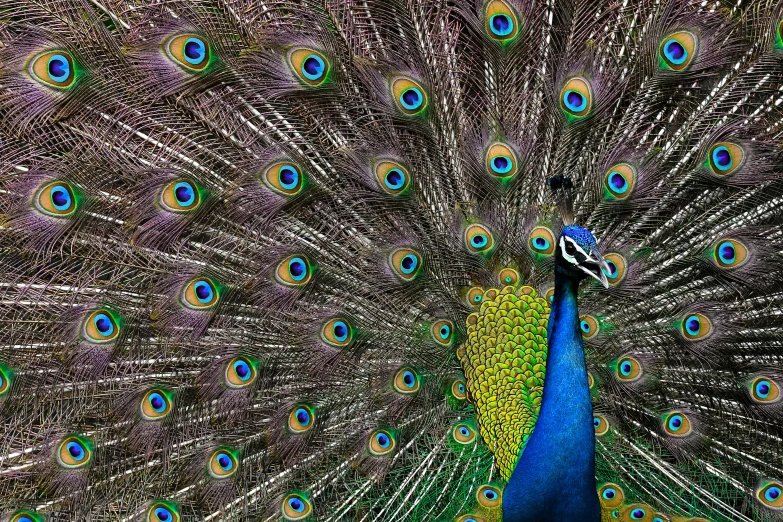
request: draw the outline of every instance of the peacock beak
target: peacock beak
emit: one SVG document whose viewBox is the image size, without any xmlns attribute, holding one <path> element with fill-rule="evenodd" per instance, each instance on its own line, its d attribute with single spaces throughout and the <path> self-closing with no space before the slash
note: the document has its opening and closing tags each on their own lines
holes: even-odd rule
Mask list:
<svg viewBox="0 0 783 522">
<path fill-rule="evenodd" d="M 591 249 L 589 256 L 584 261 L 578 265 L 581 270 L 601 283 L 607 289 L 609 285 L 606 275 L 610 270 L 608 265 L 601 254 L 595 249 Z"/>
</svg>

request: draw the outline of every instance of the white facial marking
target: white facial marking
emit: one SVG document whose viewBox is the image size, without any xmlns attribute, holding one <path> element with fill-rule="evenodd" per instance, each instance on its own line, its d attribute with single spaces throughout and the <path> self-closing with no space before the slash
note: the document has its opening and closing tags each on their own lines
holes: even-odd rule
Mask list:
<svg viewBox="0 0 783 522">
<path fill-rule="evenodd" d="M 579 265 L 575 257 L 568 254 L 566 250 L 566 241 L 575 248 L 577 252 L 581 252 L 586 258 L 590 258 L 589 257 L 588 253 L 583 250 L 574 240 L 569 237 L 565 236 L 560 236 L 560 248 L 563 258 L 573 265 Z"/>
</svg>

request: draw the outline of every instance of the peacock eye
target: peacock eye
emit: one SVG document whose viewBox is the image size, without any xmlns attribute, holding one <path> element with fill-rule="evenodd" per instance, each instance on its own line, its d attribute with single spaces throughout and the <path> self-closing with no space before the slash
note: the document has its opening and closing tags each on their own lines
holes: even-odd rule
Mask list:
<svg viewBox="0 0 783 522">
<path fill-rule="evenodd" d="M 620 283 L 624 279 L 626 271 L 626 260 L 622 255 L 615 253 L 610 253 L 605 255 L 605 259 L 608 269 L 602 269 L 610 285 L 614 286 Z"/>
<path fill-rule="evenodd" d="M 38 55 L 31 60 L 28 70 L 31 76 L 44 85 L 57 89 L 67 89 L 75 84 L 76 76 L 75 62 L 72 56 L 68 51 L 62 50 L 52 50 Z"/>
<path fill-rule="evenodd" d="M 314 412 L 308 405 L 300 405 L 293 408 L 288 418 L 288 427 L 291 432 L 296 433 L 303 433 L 310 430 L 314 424 Z"/>
<path fill-rule="evenodd" d="M 754 401 L 762 403 L 771 403 L 779 401 L 781 397 L 781 393 L 780 388 L 776 382 L 769 378 L 761 376 L 755 379 L 750 386 L 751 396 Z"/>
<path fill-rule="evenodd" d="M 750 257 L 748 248 L 740 241 L 732 239 L 723 239 L 716 244 L 714 254 L 714 260 L 718 267 L 728 269 L 739 267 L 746 263 Z"/>
<path fill-rule="evenodd" d="M 207 41 L 203 38 L 195 34 L 183 34 L 170 37 L 164 44 L 167 56 L 178 65 L 191 72 L 200 72 L 207 68 L 210 62 L 210 47 Z"/>
<path fill-rule="evenodd" d="M 664 66 L 676 71 L 681 71 L 687 68 L 690 64 L 695 56 L 697 48 L 697 39 L 695 35 L 688 31 L 680 31 L 671 34 L 663 39 L 659 47 L 659 55 Z"/>
<path fill-rule="evenodd" d="M 600 436 L 604 435 L 608 432 L 610 427 L 608 421 L 604 416 L 599 414 L 595 414 L 593 419 L 594 429 L 596 436 Z"/>
<path fill-rule="evenodd" d="M 441 320 L 435 321 L 430 328 L 430 332 L 433 339 L 439 344 L 445 346 L 451 345 L 453 338 L 453 324 L 450 320 Z"/>
<path fill-rule="evenodd" d="M 301 167 L 293 162 L 287 161 L 283 161 L 272 164 L 264 170 L 261 176 L 261 181 L 269 188 L 273 191 L 283 196 L 290 197 L 297 195 L 304 189 L 304 178 Z"/>
<path fill-rule="evenodd" d="M 196 310 L 202 310 L 210 308 L 217 304 L 219 296 L 218 291 L 213 281 L 207 278 L 200 277 L 192 280 L 186 285 L 182 292 L 181 301 L 186 307 Z"/>
<path fill-rule="evenodd" d="M 304 256 L 296 255 L 292 255 L 283 260 L 278 266 L 275 274 L 278 282 L 287 286 L 304 286 L 311 278 L 312 271 L 308 259 Z"/>
<path fill-rule="evenodd" d="M 392 79 L 390 83 L 393 98 L 400 111 L 407 115 L 417 115 L 423 112 L 427 105 L 427 96 L 422 86 L 417 82 L 410 78 L 402 76 L 399 76 Z"/>
<path fill-rule="evenodd" d="M 567 81 L 560 92 L 560 105 L 562 109 L 568 117 L 573 119 L 582 118 L 588 115 L 592 106 L 592 93 L 590 84 L 585 78 L 579 77 L 574 77 Z"/>
<path fill-rule="evenodd" d="M 180 213 L 192 211 L 198 208 L 201 202 L 201 196 L 195 184 L 191 181 L 185 178 L 181 178 L 167 184 L 161 192 L 159 200 L 162 207 L 166 210 L 170 212 Z"/>
<path fill-rule="evenodd" d="M 28 511 L 18 511 L 11 516 L 8 520 L 10 522 L 43 522 L 43 518 L 39 515 Z"/>
<path fill-rule="evenodd" d="M 225 371 L 225 384 L 230 388 L 237 389 L 247 387 L 255 381 L 257 375 L 255 365 L 249 359 L 239 356 L 230 360 L 227 365 Z"/>
<path fill-rule="evenodd" d="M 616 373 L 618 378 L 622 381 L 629 382 L 635 381 L 641 378 L 642 374 L 642 366 L 638 360 L 629 356 L 625 356 L 618 361 Z"/>
<path fill-rule="evenodd" d="M 481 304 L 483 300 L 483 294 L 484 292 L 482 288 L 478 287 L 471 287 L 467 293 L 466 299 L 468 305 L 472 306 L 476 306 Z"/>
<path fill-rule="evenodd" d="M 546 256 L 553 254 L 555 250 L 555 239 L 551 230 L 545 227 L 540 226 L 532 229 L 530 233 L 528 245 L 529 247 L 534 253 Z"/>
<path fill-rule="evenodd" d="M 56 459 L 60 467 L 74 469 L 83 467 L 90 463 L 92 453 L 86 441 L 77 436 L 68 436 L 60 444 L 56 455 Z"/>
<path fill-rule="evenodd" d="M 455 398 L 462 400 L 466 399 L 467 394 L 466 393 L 466 389 L 465 380 L 459 379 L 453 382 L 451 386 L 451 391 Z"/>
<path fill-rule="evenodd" d="M 519 25 L 517 17 L 513 9 L 507 3 L 502 0 L 492 0 L 487 5 L 485 9 L 485 29 L 488 35 L 495 40 L 501 43 L 508 42 L 517 36 L 519 31 Z"/>
<path fill-rule="evenodd" d="M 517 284 L 520 278 L 519 273 L 515 270 L 511 268 L 503 268 L 498 274 L 498 279 L 502 285 L 509 285 L 513 286 Z"/>
<path fill-rule="evenodd" d="M 380 188 L 392 196 L 397 196 L 405 193 L 410 185 L 410 175 L 407 169 L 398 163 L 387 160 L 377 162 L 374 166 L 374 172 Z"/>
<path fill-rule="evenodd" d="M 685 316 L 682 322 L 682 326 L 681 331 L 686 340 L 703 340 L 711 334 L 713 329 L 711 321 L 704 315 L 700 313 L 693 313 Z"/>
<path fill-rule="evenodd" d="M 765 505 L 774 509 L 783 509 L 783 485 L 777 482 L 770 482 L 759 488 L 756 494 L 758 499 Z"/>
<path fill-rule="evenodd" d="M 411 368 L 406 367 L 399 370 L 396 374 L 393 382 L 395 390 L 400 393 L 407 394 L 415 393 L 419 390 L 420 384 L 420 380 L 416 371 Z"/>
<path fill-rule="evenodd" d="M 599 333 L 600 327 L 598 322 L 595 317 L 589 315 L 585 315 L 580 318 L 580 329 L 582 333 L 583 339 L 590 339 L 594 337 Z"/>
<path fill-rule="evenodd" d="M 420 254 L 414 250 L 409 248 L 400 248 L 392 252 L 389 257 L 389 265 L 396 275 L 405 281 L 410 281 L 415 278 L 419 272 L 422 263 Z"/>
<path fill-rule="evenodd" d="M 647 517 L 648 513 L 646 508 L 640 505 L 633 505 L 627 508 L 625 512 L 630 520 L 643 520 Z"/>
<path fill-rule="evenodd" d="M 160 389 L 153 389 L 146 392 L 141 401 L 140 408 L 142 418 L 149 421 L 154 421 L 162 419 L 171 413 L 172 407 L 170 399 L 164 391 Z"/>
<path fill-rule="evenodd" d="M 742 164 L 744 160 L 744 151 L 742 147 L 733 143 L 727 142 L 721 142 L 714 145 L 709 149 L 708 156 L 708 164 L 714 175 L 721 176 L 727 176 L 737 170 Z"/>
<path fill-rule="evenodd" d="M 479 503 L 482 507 L 489 508 L 498 507 L 501 503 L 501 494 L 498 488 L 488 485 L 483 485 L 478 489 L 476 497 Z"/>
<path fill-rule="evenodd" d="M 41 212 L 46 215 L 59 218 L 64 218 L 72 216 L 77 207 L 77 200 L 73 188 L 69 183 L 62 181 L 55 181 L 47 184 L 41 188 L 33 198 L 34 206 Z"/>
<path fill-rule="evenodd" d="M 604 176 L 604 186 L 608 194 L 611 198 L 623 200 L 630 196 L 635 185 L 636 177 L 636 169 L 632 166 L 626 163 L 621 163 L 611 167 Z"/>
<path fill-rule="evenodd" d="M 82 329 L 82 335 L 85 340 L 92 343 L 105 343 L 113 341 L 119 336 L 120 329 L 114 316 L 107 309 L 99 309 L 90 313 L 84 321 Z"/>
<path fill-rule="evenodd" d="M 227 450 L 221 449 L 216 451 L 211 455 L 207 469 L 210 476 L 216 479 L 225 479 L 230 477 L 235 474 L 238 468 L 238 463 L 235 456 Z"/>
<path fill-rule="evenodd" d="M 494 239 L 489 229 L 482 225 L 478 224 L 473 224 L 466 228 L 464 236 L 465 243 L 470 253 L 487 253 L 494 247 Z"/>
<path fill-rule="evenodd" d="M 453 438 L 460 444 L 466 445 L 474 442 L 476 437 L 476 433 L 474 429 L 467 424 L 463 423 L 459 423 L 453 428 L 452 432 Z"/>
<path fill-rule="evenodd" d="M 494 143 L 489 148 L 486 154 L 486 167 L 489 174 L 501 178 L 508 178 L 515 175 L 518 171 L 518 162 L 515 154 L 507 145 L 500 143 Z"/>
<path fill-rule="evenodd" d="M 675 411 L 665 415 L 663 423 L 665 432 L 670 435 L 677 437 L 684 437 L 689 435 L 692 431 L 691 423 L 689 418 L 684 412 Z"/>
<path fill-rule="evenodd" d="M 173 504 L 170 503 L 156 502 L 148 509 L 147 522 L 179 522 L 180 518 L 179 511 Z"/>
<path fill-rule="evenodd" d="M 281 508 L 283 518 L 292 521 L 304 519 L 309 516 L 312 511 L 312 506 L 309 500 L 304 497 L 304 495 L 296 493 L 291 493 L 284 498 Z"/>
<path fill-rule="evenodd" d="M 343 347 L 349 345 L 353 337 L 353 332 L 351 327 L 347 320 L 340 318 L 335 318 L 327 322 L 321 329 L 321 339 L 329 345 L 337 347 Z"/>
<path fill-rule="evenodd" d="M 305 48 L 294 48 L 288 52 L 288 61 L 291 68 L 300 80 L 307 85 L 315 87 L 324 83 L 328 77 L 330 70 L 330 65 L 328 59 L 321 53 L 313 49 Z"/>
<path fill-rule="evenodd" d="M 602 486 L 599 490 L 599 500 L 604 506 L 611 507 L 619 507 L 624 501 L 624 493 L 620 487 L 615 484 L 610 483 Z"/>
<path fill-rule="evenodd" d="M 370 435 L 368 444 L 370 453 L 377 456 L 385 455 L 390 453 L 394 450 L 396 443 L 392 434 L 386 430 L 377 430 Z"/>
</svg>

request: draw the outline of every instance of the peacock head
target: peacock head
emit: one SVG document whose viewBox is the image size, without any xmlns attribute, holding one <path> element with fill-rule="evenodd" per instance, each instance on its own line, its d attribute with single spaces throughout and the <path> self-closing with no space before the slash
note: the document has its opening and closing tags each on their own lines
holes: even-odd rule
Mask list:
<svg viewBox="0 0 783 522">
<path fill-rule="evenodd" d="M 556 270 L 562 274 L 580 280 L 588 276 L 597 280 L 606 288 L 608 288 L 608 281 L 604 271 L 609 272 L 609 268 L 598 248 L 597 241 L 589 230 L 573 224 L 564 227 L 558 240 L 555 263 Z"/>
</svg>

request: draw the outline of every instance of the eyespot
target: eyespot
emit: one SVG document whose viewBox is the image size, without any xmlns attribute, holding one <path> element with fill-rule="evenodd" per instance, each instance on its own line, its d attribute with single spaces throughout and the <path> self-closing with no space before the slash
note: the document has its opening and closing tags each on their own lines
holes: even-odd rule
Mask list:
<svg viewBox="0 0 783 522">
<path fill-rule="evenodd" d="M 201 195 L 196 185 L 188 179 L 184 178 L 180 178 L 167 184 L 161 192 L 159 201 L 162 207 L 169 212 L 181 213 L 193 211 L 199 207 L 201 202 Z"/>
<path fill-rule="evenodd" d="M 592 96 L 591 87 L 588 81 L 581 77 L 575 77 L 568 80 L 561 90 L 560 95 L 560 106 L 567 116 L 573 118 L 581 118 L 588 115 L 592 106 Z"/>
<path fill-rule="evenodd" d="M 580 328 L 582 335 L 583 339 L 590 339 L 594 337 L 599 333 L 600 327 L 598 322 L 593 316 L 589 315 L 585 315 L 580 318 Z"/>
<path fill-rule="evenodd" d="M 205 70 L 209 64 L 211 59 L 211 53 L 209 43 L 203 38 L 195 34 L 183 34 L 170 37 L 164 44 L 167 56 L 178 65 L 191 72 L 199 72 Z"/>
<path fill-rule="evenodd" d="M 165 502 L 155 502 L 150 507 L 147 513 L 147 522 L 179 522 L 180 518 L 179 511 L 173 503 Z"/>
<path fill-rule="evenodd" d="M 309 500 L 304 495 L 296 493 L 291 493 L 284 498 L 282 504 L 281 509 L 283 517 L 287 520 L 300 520 L 309 516 L 312 511 L 312 506 Z"/>
<path fill-rule="evenodd" d="M 511 268 L 503 268 L 498 274 L 498 279 L 501 285 L 509 286 L 514 286 L 518 283 L 520 278 L 519 273 L 515 270 Z"/>
<path fill-rule="evenodd" d="M 630 382 L 634 382 L 641 378 L 643 372 L 642 367 L 639 361 L 633 357 L 629 356 L 624 356 L 618 360 L 616 368 L 616 375 L 621 381 Z"/>
<path fill-rule="evenodd" d="M 493 143 L 488 150 L 485 159 L 487 172 L 493 176 L 503 178 L 509 178 L 518 173 L 518 161 L 516 156 L 512 149 L 502 143 Z"/>
<path fill-rule="evenodd" d="M 120 332 L 120 328 L 116 319 L 112 313 L 105 309 L 97 309 L 89 314 L 84 321 L 82 329 L 82 335 L 85 340 L 92 343 L 107 343 L 116 340 Z"/>
<path fill-rule="evenodd" d="M 389 264 L 396 275 L 405 281 L 412 281 L 418 274 L 422 264 L 422 260 L 420 254 L 414 250 L 409 248 L 400 248 L 393 251 L 389 257 Z"/>
<path fill-rule="evenodd" d="M 391 79 L 391 89 L 394 101 L 399 109 L 406 115 L 416 115 L 422 113 L 427 106 L 428 102 L 426 93 L 423 87 L 417 82 L 407 77 L 399 76 Z"/>
<path fill-rule="evenodd" d="M 468 290 L 466 296 L 466 300 L 468 305 L 473 306 L 479 306 L 483 302 L 483 298 L 484 290 L 479 287 L 473 287 Z"/>
<path fill-rule="evenodd" d="M 685 316 L 682 322 L 681 332 L 686 340 L 701 340 L 707 337 L 711 334 L 713 329 L 711 321 L 704 315 L 700 313 L 693 313 Z"/>
<path fill-rule="evenodd" d="M 715 247 L 713 257 L 715 262 L 718 267 L 728 269 L 739 267 L 746 263 L 749 259 L 749 250 L 743 243 L 737 240 L 727 238 L 719 241 Z"/>
<path fill-rule="evenodd" d="M 171 413 L 172 407 L 171 401 L 169 395 L 162 390 L 156 388 L 146 392 L 141 401 L 140 406 L 140 410 L 142 418 L 149 421 L 155 421 L 163 419 Z"/>
<path fill-rule="evenodd" d="M 649 507 L 641 504 L 633 504 L 625 509 L 628 519 L 635 521 L 645 520 L 652 513 L 649 511 Z"/>
<path fill-rule="evenodd" d="M 469 226 L 465 229 L 464 238 L 466 246 L 471 253 L 487 253 L 494 247 L 494 239 L 492 233 L 485 226 L 478 224 L 474 224 Z"/>
<path fill-rule="evenodd" d="M 368 443 L 370 453 L 377 456 L 386 455 L 395 450 L 396 443 L 394 436 L 388 430 L 377 430 L 370 435 Z"/>
<path fill-rule="evenodd" d="M 483 485 L 479 487 L 476 496 L 478 501 L 481 506 L 487 508 L 493 508 L 499 506 L 502 500 L 501 493 L 498 488 L 488 485 Z"/>
<path fill-rule="evenodd" d="M 400 164 L 387 160 L 377 162 L 374 166 L 374 172 L 380 188 L 392 196 L 397 196 L 405 193 L 410 185 L 411 178 L 408 170 Z"/>
<path fill-rule="evenodd" d="M 513 9 L 502 0 L 491 0 L 485 9 L 485 30 L 490 37 L 502 43 L 507 43 L 518 35 L 519 29 L 519 23 Z"/>
<path fill-rule="evenodd" d="M 305 256 L 297 255 L 292 255 L 283 260 L 278 266 L 276 272 L 276 278 L 278 282 L 287 286 L 302 286 L 308 283 L 311 278 L 312 273 L 311 266 L 308 260 Z"/>
<path fill-rule="evenodd" d="M 181 299 L 182 303 L 187 307 L 193 309 L 202 310 L 210 308 L 217 304 L 219 297 L 219 293 L 213 281 L 208 278 L 203 277 L 199 277 L 190 281 L 184 288 Z"/>
<path fill-rule="evenodd" d="M 780 388 L 776 382 L 770 378 L 762 376 L 753 380 L 750 386 L 751 397 L 752 397 L 754 401 L 762 403 L 771 403 L 778 402 L 781 397 Z"/>
<path fill-rule="evenodd" d="M 433 323 L 430 328 L 430 332 L 433 339 L 438 343 L 444 346 L 448 346 L 451 344 L 453 337 L 453 322 L 446 320 L 438 320 Z"/>
<path fill-rule="evenodd" d="M 465 515 L 456 519 L 455 522 L 484 522 L 486 521 L 482 518 L 474 515 Z"/>
<path fill-rule="evenodd" d="M 708 164 L 712 173 L 718 176 L 727 176 L 737 170 L 744 163 L 744 151 L 742 147 L 736 144 L 728 142 L 715 143 L 709 150 L 708 155 Z"/>
<path fill-rule="evenodd" d="M 328 77 L 330 70 L 330 64 L 327 58 L 321 53 L 312 49 L 304 48 L 294 48 L 288 52 L 288 63 L 293 71 L 301 81 L 310 86 L 318 86 L 324 83 Z"/>
<path fill-rule="evenodd" d="M 54 181 L 43 186 L 37 193 L 33 200 L 35 208 L 44 214 L 53 217 L 64 218 L 72 216 L 77 209 L 78 203 L 73 189 L 71 185 L 64 181 Z"/>
<path fill-rule="evenodd" d="M 39 54 L 30 61 L 28 70 L 32 77 L 46 86 L 58 89 L 67 89 L 75 84 L 77 73 L 75 65 L 75 61 L 70 53 L 64 50 L 53 50 Z"/>
<path fill-rule="evenodd" d="M 774 509 L 783 509 L 783 484 L 776 482 L 769 482 L 757 490 L 756 497 L 765 505 Z"/>
<path fill-rule="evenodd" d="M 268 188 L 277 193 L 288 197 L 297 195 L 304 189 L 304 177 L 300 166 L 290 161 L 282 161 L 273 164 L 265 169 L 262 174 L 261 180 Z"/>
<path fill-rule="evenodd" d="M 611 517 L 615 519 L 619 519 L 620 517 L 620 513 L 618 509 L 616 509 L 611 512 Z"/>
<path fill-rule="evenodd" d="M 606 276 L 610 286 L 614 286 L 620 283 L 625 278 L 627 264 L 625 259 L 622 255 L 615 253 L 609 253 L 604 256 L 609 269 L 608 271 L 604 269 L 603 271 Z"/>
<path fill-rule="evenodd" d="M 9 522 L 43 522 L 44 519 L 39 515 L 35 513 L 28 511 L 18 511 L 9 518 Z"/>
<path fill-rule="evenodd" d="M 664 416 L 663 426 L 666 433 L 672 436 L 679 437 L 684 437 L 690 435 L 692 431 L 692 428 L 690 420 L 684 412 L 674 411 Z"/>
<path fill-rule="evenodd" d="M 452 383 L 451 388 L 452 395 L 459 400 L 463 400 L 467 398 L 467 393 L 466 384 L 464 379 L 457 379 Z"/>
<path fill-rule="evenodd" d="M 606 173 L 604 177 L 604 186 L 610 198 L 623 200 L 630 196 L 635 185 L 636 177 L 636 169 L 628 163 L 621 163 L 611 167 Z"/>
<path fill-rule="evenodd" d="M 548 301 L 547 302 L 551 303 L 553 302 L 554 294 L 554 287 L 550 287 L 544 294 L 544 298 Z"/>
<path fill-rule="evenodd" d="M 314 426 L 315 415 L 312 409 L 306 405 L 298 405 L 293 408 L 288 417 L 288 427 L 291 432 L 298 433 L 303 433 L 308 431 Z"/>
<path fill-rule="evenodd" d="M 455 441 L 461 444 L 465 445 L 470 444 L 474 442 L 476 438 L 476 433 L 474 429 L 467 424 L 463 423 L 459 423 L 452 429 L 452 435 Z"/>
<path fill-rule="evenodd" d="M 414 369 L 407 367 L 402 367 L 396 374 L 393 382 L 395 390 L 400 393 L 409 394 L 416 393 L 420 387 L 420 380 L 418 374 Z"/>
<path fill-rule="evenodd" d="M 548 256 L 554 254 L 556 243 L 554 235 L 550 229 L 539 225 L 531 230 L 528 244 L 530 249 L 535 253 L 541 255 Z"/>
<path fill-rule="evenodd" d="M 61 467 L 71 469 L 81 468 L 90 463 L 92 453 L 91 449 L 86 440 L 78 436 L 74 435 L 65 438 L 60 444 L 56 453 L 56 458 L 57 462 Z"/>
<path fill-rule="evenodd" d="M 228 449 L 218 449 L 211 454 L 207 468 L 208 473 L 212 478 L 219 479 L 225 479 L 230 477 L 235 474 L 238 469 L 238 463 L 236 457 Z"/>
<path fill-rule="evenodd" d="M 659 49 L 659 55 L 664 66 L 676 71 L 681 71 L 687 68 L 690 64 L 695 56 L 697 49 L 697 39 L 695 35 L 688 31 L 678 31 L 662 39 Z"/>
<path fill-rule="evenodd" d="M 255 381 L 257 375 L 255 363 L 249 359 L 241 356 L 237 356 L 230 360 L 227 365 L 225 371 L 225 377 L 224 381 L 227 386 L 235 389 L 247 387 Z"/>
<path fill-rule="evenodd" d="M 602 505 L 612 508 L 613 507 L 618 507 L 624 503 L 624 492 L 617 484 L 609 483 L 602 486 L 599 490 L 599 499 Z"/>
<path fill-rule="evenodd" d="M 351 343 L 353 335 L 352 328 L 347 320 L 340 318 L 334 318 L 324 324 L 321 330 L 321 339 L 326 343 L 332 346 L 339 347 L 344 347 Z"/>
<path fill-rule="evenodd" d="M 601 436 L 606 434 L 609 430 L 609 424 L 607 420 L 604 416 L 599 414 L 595 414 L 593 421 L 595 433 L 596 436 Z"/>
</svg>

